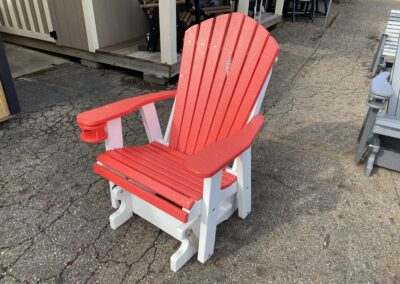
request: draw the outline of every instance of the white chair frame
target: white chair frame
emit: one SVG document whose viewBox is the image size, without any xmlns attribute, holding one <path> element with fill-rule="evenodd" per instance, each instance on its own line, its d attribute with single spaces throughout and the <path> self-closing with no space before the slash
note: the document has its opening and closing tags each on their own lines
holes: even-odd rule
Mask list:
<svg viewBox="0 0 400 284">
<path fill-rule="evenodd" d="M 111 203 L 113 208 L 118 209 L 110 217 L 110 224 L 112 229 L 117 229 L 135 214 L 151 223 L 178 240 L 182 243 L 178 250 L 170 257 L 171 270 L 176 272 L 198 251 L 198 261 L 204 263 L 213 255 L 216 233 L 216 228 L 218 224 L 228 219 L 238 209 L 239 218 L 246 218 L 251 211 L 251 146 L 234 160 L 232 168 L 227 168 L 230 173 L 237 176 L 237 181 L 221 191 L 222 170 L 209 178 L 204 179 L 203 199 L 195 203 L 189 213 L 188 222 L 184 223 L 111 182 L 110 183 Z M 155 141 L 168 145 L 174 108 L 172 108 L 168 125 L 163 137 L 154 102 L 140 108 L 140 112 L 149 142 Z M 123 140 L 121 118 L 117 118 L 108 122 L 106 126 L 107 138 L 105 142 L 106 150 L 123 148 Z M 272 72 L 272 67 L 248 120 L 249 121 L 258 114 L 262 105 Z"/>
</svg>

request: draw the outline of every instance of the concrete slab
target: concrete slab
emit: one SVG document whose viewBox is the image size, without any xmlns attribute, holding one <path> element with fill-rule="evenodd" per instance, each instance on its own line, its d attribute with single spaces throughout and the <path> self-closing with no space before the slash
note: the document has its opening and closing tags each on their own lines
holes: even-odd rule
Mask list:
<svg viewBox="0 0 400 284">
<path fill-rule="evenodd" d="M 45 70 L 54 67 L 54 66 L 70 62 L 70 61 L 60 57 L 37 51 L 20 46 L 15 45 L 6 43 L 5 48 L 11 71 L 13 78 L 17 78 L 26 75 Z"/>
</svg>

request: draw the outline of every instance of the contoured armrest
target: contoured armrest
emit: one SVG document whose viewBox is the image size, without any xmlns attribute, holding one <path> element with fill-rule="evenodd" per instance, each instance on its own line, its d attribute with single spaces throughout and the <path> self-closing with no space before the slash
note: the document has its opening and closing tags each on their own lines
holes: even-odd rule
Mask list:
<svg viewBox="0 0 400 284">
<path fill-rule="evenodd" d="M 114 119 L 121 117 L 139 109 L 148 104 L 158 101 L 168 99 L 175 97 L 176 89 L 171 91 L 164 91 L 125 99 L 81 113 L 77 117 L 77 121 L 82 131 L 80 136 L 83 141 L 89 143 L 97 143 L 107 139 L 105 128 L 106 123 Z"/>
<path fill-rule="evenodd" d="M 220 170 L 224 168 L 232 161 L 251 146 L 256 136 L 259 132 L 264 124 L 264 116 L 260 115 L 257 115 L 246 125 L 238 132 L 226 138 L 211 144 L 188 159 L 185 164 L 186 168 L 187 168 L 196 175 L 203 178 L 207 178 L 212 176 Z"/>
</svg>

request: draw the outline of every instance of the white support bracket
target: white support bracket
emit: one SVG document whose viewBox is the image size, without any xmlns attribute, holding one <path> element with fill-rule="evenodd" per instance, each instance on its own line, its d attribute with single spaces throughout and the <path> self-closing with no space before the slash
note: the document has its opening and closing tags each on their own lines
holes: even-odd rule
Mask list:
<svg viewBox="0 0 400 284">
<path fill-rule="evenodd" d="M 237 174 L 238 188 L 237 192 L 238 212 L 240 218 L 246 218 L 251 211 L 251 147 L 241 154 L 237 160 L 236 168 Z"/>
<path fill-rule="evenodd" d="M 122 188 L 118 186 L 113 189 L 114 193 L 118 199 L 122 201 L 117 211 L 113 213 L 110 217 L 110 224 L 111 228 L 115 230 L 123 224 L 133 216 L 132 204 L 131 199 L 132 195 L 128 192 L 122 189 Z"/>
<path fill-rule="evenodd" d="M 163 137 L 155 105 L 154 103 L 150 103 L 140 108 L 140 112 L 148 138 L 149 142 L 157 141 L 161 142 L 163 139 Z"/>
<path fill-rule="evenodd" d="M 171 131 L 173 118 L 174 116 L 175 102 L 174 100 L 174 104 L 173 104 L 169 119 L 166 130 L 164 135 L 163 142 L 166 145 L 170 144 L 169 143 Z"/>
<path fill-rule="evenodd" d="M 106 127 L 107 138 L 105 141 L 105 146 L 106 150 L 110 150 L 123 148 L 123 138 L 122 125 L 121 118 L 117 118 L 107 122 Z M 119 205 L 120 204 L 119 199 L 116 199 L 113 194 L 113 189 L 114 189 L 116 185 L 114 183 L 110 182 L 109 183 L 111 199 L 111 203 L 113 208 L 118 209 Z"/>
<path fill-rule="evenodd" d="M 198 260 L 203 263 L 204 263 L 210 258 L 214 251 L 215 240 L 216 236 L 216 229 L 218 222 L 218 206 L 220 199 L 219 193 L 221 188 L 222 175 L 222 171 L 220 171 L 213 176 L 214 177 L 204 179 L 203 201 L 203 205 L 201 219 L 200 228 L 199 243 Z"/>
<path fill-rule="evenodd" d="M 105 146 L 107 151 L 110 150 L 123 148 L 123 140 L 122 125 L 121 118 L 116 118 L 107 122 L 106 127 L 107 138 L 105 141 Z"/>
<path fill-rule="evenodd" d="M 123 189 L 120 187 L 116 185 L 114 185 L 114 186 L 111 190 L 111 197 L 112 207 L 116 209 L 118 209 L 120 202 L 119 202 L 122 198 Z"/>
<path fill-rule="evenodd" d="M 177 251 L 171 256 L 170 260 L 171 270 L 175 272 L 177 272 L 193 255 L 197 252 L 198 244 L 198 239 L 194 232 L 193 231 L 189 229 L 186 233 L 187 234 L 185 239 L 183 239 L 181 245 Z"/>
<path fill-rule="evenodd" d="M 259 114 L 260 110 L 264 100 L 265 94 L 266 96 L 266 91 L 268 87 L 272 74 L 272 67 L 263 86 L 259 94 L 258 98 L 252 111 L 249 117 L 248 122 L 256 115 Z"/>
</svg>

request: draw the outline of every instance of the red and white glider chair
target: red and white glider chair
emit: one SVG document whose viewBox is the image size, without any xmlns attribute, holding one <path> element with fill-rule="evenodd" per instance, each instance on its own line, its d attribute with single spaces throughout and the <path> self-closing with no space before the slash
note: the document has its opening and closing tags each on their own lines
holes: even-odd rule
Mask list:
<svg viewBox="0 0 400 284">
<path fill-rule="evenodd" d="M 82 131 L 81 139 L 91 144 L 105 140 L 106 151 L 98 157 L 93 171 L 110 181 L 112 207 L 119 209 L 110 216 L 111 228 L 116 229 L 129 219 L 135 213 L 182 242 L 181 247 L 171 256 L 171 269 L 176 272 L 197 252 L 199 261 L 205 263 L 213 253 L 217 225 L 228 218 L 237 210 L 240 217 L 244 218 L 251 212 L 251 145 L 264 123 L 264 116 L 258 115 L 279 49 L 276 42 L 269 34 L 267 30 L 251 18 L 239 13 L 234 13 L 213 18 L 192 27 L 186 31 L 178 87 L 176 91 L 166 91 L 127 99 L 79 114 L 77 120 Z M 124 147 L 121 123 L 121 117 L 136 110 L 140 111 L 149 141 L 147 145 Z M 175 102 L 165 136 L 161 131 L 154 102 L 175 97 Z"/>
</svg>

